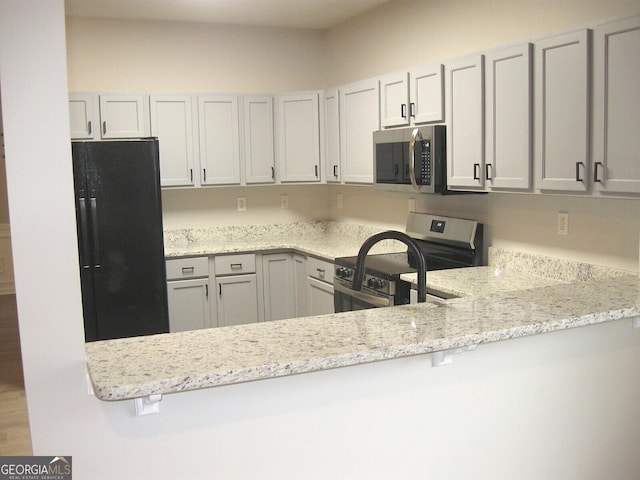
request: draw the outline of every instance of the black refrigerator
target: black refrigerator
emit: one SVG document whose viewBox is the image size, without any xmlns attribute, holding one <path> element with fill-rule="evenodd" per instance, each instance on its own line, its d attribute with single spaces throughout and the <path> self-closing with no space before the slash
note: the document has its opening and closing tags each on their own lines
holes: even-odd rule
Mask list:
<svg viewBox="0 0 640 480">
<path fill-rule="evenodd" d="M 169 332 L 158 151 L 158 141 L 154 137 L 136 140 L 72 142 L 72 149 L 80 271 L 86 342 Z"/>
</svg>

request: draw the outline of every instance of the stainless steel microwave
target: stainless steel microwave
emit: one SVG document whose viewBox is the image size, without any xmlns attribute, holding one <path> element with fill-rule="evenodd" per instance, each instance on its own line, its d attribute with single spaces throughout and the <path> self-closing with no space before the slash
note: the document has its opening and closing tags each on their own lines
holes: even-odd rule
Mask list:
<svg viewBox="0 0 640 480">
<path fill-rule="evenodd" d="M 446 138 L 444 124 L 418 127 L 377 131 L 373 133 L 374 173 L 374 187 L 387 190 L 427 193 L 446 193 Z"/>
</svg>

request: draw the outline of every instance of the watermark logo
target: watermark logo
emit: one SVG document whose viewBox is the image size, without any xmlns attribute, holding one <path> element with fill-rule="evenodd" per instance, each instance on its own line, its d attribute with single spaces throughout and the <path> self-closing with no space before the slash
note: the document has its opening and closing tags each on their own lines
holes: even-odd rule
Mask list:
<svg viewBox="0 0 640 480">
<path fill-rule="evenodd" d="M 72 480 L 72 460 L 71 456 L 5 456 L 0 458 L 0 480 Z"/>
</svg>

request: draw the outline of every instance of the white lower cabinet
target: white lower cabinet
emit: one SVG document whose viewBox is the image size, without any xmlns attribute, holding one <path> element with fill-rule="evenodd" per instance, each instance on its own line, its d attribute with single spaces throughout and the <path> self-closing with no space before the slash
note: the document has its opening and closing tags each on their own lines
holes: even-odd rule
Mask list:
<svg viewBox="0 0 640 480">
<path fill-rule="evenodd" d="M 307 269 L 308 275 L 306 281 L 306 291 L 307 315 L 321 315 L 335 313 L 334 302 L 333 277 L 333 263 L 311 257 L 307 258 Z"/>
<path fill-rule="evenodd" d="M 235 254 L 233 255 L 223 255 L 214 257 L 215 280 L 217 313 L 217 323 L 218 327 L 254 323 L 259 320 L 257 286 L 257 279 L 254 254 Z"/>
<path fill-rule="evenodd" d="M 257 282 L 256 274 L 236 275 L 225 277 L 216 277 L 218 327 L 254 323 L 258 321 Z"/>
<path fill-rule="evenodd" d="M 170 333 L 175 332 L 207 328 L 211 327 L 210 321 L 209 292 L 209 278 L 174 281 L 167 282 L 167 289 L 169 312 L 169 317 Z"/>
<path fill-rule="evenodd" d="M 296 317 L 294 295 L 295 290 L 293 262 L 293 256 L 288 253 L 281 253 L 277 254 L 262 255 L 263 293 L 264 321 L 269 321 Z"/>
<path fill-rule="evenodd" d="M 211 311 L 209 293 L 209 274 L 207 257 L 196 257 L 194 258 L 183 258 L 167 260 L 167 290 L 169 317 L 170 332 L 175 332 L 199 329 L 212 327 Z"/>
</svg>

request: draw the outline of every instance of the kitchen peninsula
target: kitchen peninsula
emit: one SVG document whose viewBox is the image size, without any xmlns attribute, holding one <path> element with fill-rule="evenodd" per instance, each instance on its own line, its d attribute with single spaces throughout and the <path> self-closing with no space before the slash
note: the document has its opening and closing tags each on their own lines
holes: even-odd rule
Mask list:
<svg viewBox="0 0 640 480">
<path fill-rule="evenodd" d="M 452 354 L 488 343 L 608 322 L 628 320 L 634 327 L 628 335 L 640 335 L 640 280 L 637 274 L 514 252 L 490 249 L 490 266 L 428 273 L 427 284 L 432 288 L 461 296 L 443 303 L 428 303 L 193 331 L 90 343 L 86 345 L 87 363 L 95 395 L 102 400 L 122 400 L 161 395 L 355 365 L 416 355 L 431 354 L 434 367 L 449 362 Z M 166 236 L 168 256 L 213 254 L 287 248 L 329 259 L 356 251 L 367 228 L 316 222 L 295 227 L 306 234 L 295 238 L 286 234 L 287 228 L 249 227 L 212 231 L 207 230 L 170 232 Z M 384 251 L 398 251 L 398 245 L 392 242 L 379 246 Z M 236 236 L 244 238 L 244 243 L 228 242 Z"/>
</svg>

